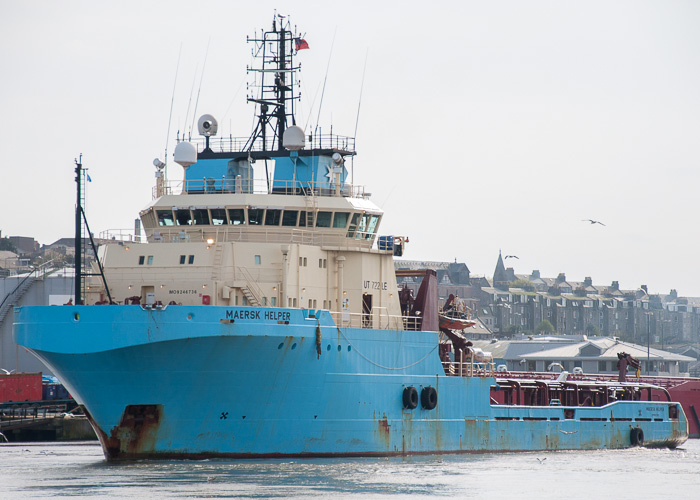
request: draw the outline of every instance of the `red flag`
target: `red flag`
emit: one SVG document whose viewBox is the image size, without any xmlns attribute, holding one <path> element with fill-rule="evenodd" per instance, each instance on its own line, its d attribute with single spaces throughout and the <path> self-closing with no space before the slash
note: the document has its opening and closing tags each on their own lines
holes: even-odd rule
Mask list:
<svg viewBox="0 0 700 500">
<path fill-rule="evenodd" d="M 305 39 L 301 38 L 296 38 L 295 41 L 295 46 L 297 51 L 305 49 L 309 49 L 309 46 Z"/>
</svg>

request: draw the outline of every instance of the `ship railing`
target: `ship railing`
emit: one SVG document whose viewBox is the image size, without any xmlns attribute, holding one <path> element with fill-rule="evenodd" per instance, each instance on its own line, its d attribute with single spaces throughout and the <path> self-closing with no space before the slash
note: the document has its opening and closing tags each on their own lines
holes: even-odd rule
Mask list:
<svg viewBox="0 0 700 500">
<path fill-rule="evenodd" d="M 312 245 L 345 249 L 368 249 L 372 247 L 374 239 L 374 235 L 369 239 L 363 239 L 348 238 L 344 231 L 339 234 L 330 234 L 314 229 L 308 230 L 266 226 L 253 226 L 247 225 L 235 226 L 228 225 L 224 226 L 210 226 L 194 229 L 190 226 L 163 226 L 156 230 L 147 232 L 148 239 L 151 243 L 174 242 L 205 242 L 209 244 L 220 242 L 245 242 Z M 380 253 L 391 253 L 391 250 L 381 250 Z M 186 231 L 182 227 L 187 227 Z"/>
<path fill-rule="evenodd" d="M 240 153 L 246 151 L 257 153 L 268 151 L 273 155 L 277 151 L 270 151 L 274 147 L 273 138 L 267 138 L 264 143 L 262 137 L 256 138 L 252 145 L 248 144 L 249 137 L 234 137 L 230 135 L 227 137 L 219 136 L 209 137 L 209 148 L 216 153 Z M 325 134 L 321 132 L 307 135 L 305 149 L 309 150 L 314 149 L 329 149 L 341 151 L 351 154 L 355 154 L 355 137 L 343 136 L 336 134 L 332 132 Z M 206 141 L 204 138 L 187 136 L 183 135 L 182 138 L 178 137 L 178 141 L 185 140 L 193 144 L 196 148 L 198 153 L 202 152 L 206 146 Z"/>
<path fill-rule="evenodd" d="M 113 242 L 132 243 L 141 241 L 141 235 L 134 235 L 133 229 L 109 229 L 100 232 L 98 236 L 97 244 L 101 244 Z"/>
<path fill-rule="evenodd" d="M 258 285 L 256 281 L 250 273 L 247 268 L 239 266 L 235 266 L 236 274 L 242 276 L 246 284 L 247 289 L 258 303 L 258 304 L 262 304 L 264 294 Z"/>
<path fill-rule="evenodd" d="M 472 354 L 465 359 L 464 352 L 459 350 L 459 359 L 455 361 L 444 361 L 442 362 L 446 375 L 450 376 L 471 377 L 495 377 L 496 371 L 495 362 L 489 360 L 479 361 Z"/>
<path fill-rule="evenodd" d="M 152 196 L 154 200 L 163 195 L 202 194 L 270 194 L 335 197 L 339 195 L 352 198 L 368 198 L 371 194 L 366 191 L 365 186 L 345 183 L 337 191 L 333 182 L 326 181 L 289 181 L 258 179 L 232 178 L 224 176 L 199 179 L 166 181 L 160 186 L 155 186 L 152 191 Z"/>
<path fill-rule="evenodd" d="M 365 313 L 352 313 L 344 311 L 340 312 L 330 312 L 337 326 L 341 327 L 370 329 L 371 328 L 400 331 L 407 330 L 404 327 L 404 317 L 400 315 L 390 315 L 384 307 L 379 308 L 373 308 L 373 311 Z"/>
</svg>

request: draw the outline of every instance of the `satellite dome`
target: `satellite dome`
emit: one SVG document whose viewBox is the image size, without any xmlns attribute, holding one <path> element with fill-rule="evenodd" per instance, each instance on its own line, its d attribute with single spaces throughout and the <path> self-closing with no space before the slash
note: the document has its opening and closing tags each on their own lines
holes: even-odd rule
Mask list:
<svg viewBox="0 0 700 500">
<path fill-rule="evenodd" d="M 179 164 L 185 168 L 197 162 L 197 152 L 195 146 L 189 142 L 184 142 L 184 141 L 177 144 L 174 151 L 174 161 Z"/>
<path fill-rule="evenodd" d="M 305 135 L 304 130 L 297 126 L 289 126 L 285 131 L 283 137 L 283 147 L 290 151 L 297 151 L 303 149 L 305 146 Z"/>
</svg>

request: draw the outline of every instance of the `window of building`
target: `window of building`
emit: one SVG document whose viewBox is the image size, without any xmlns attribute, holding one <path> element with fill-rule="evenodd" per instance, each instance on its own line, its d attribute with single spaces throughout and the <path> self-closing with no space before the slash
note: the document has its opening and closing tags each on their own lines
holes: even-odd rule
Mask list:
<svg viewBox="0 0 700 500">
<path fill-rule="evenodd" d="M 267 306 L 267 297 L 263 297 L 262 300 L 262 306 Z"/>
<path fill-rule="evenodd" d="M 247 306 L 248 304 L 248 300 L 246 296 L 243 296 L 242 299 L 242 304 L 243 306 Z"/>
<path fill-rule="evenodd" d="M 248 223 L 251 225 L 262 225 L 265 211 L 264 209 L 248 209 Z"/>
<path fill-rule="evenodd" d="M 259 255 L 255 255 L 254 257 L 255 265 L 261 265 L 261 256 Z"/>
<path fill-rule="evenodd" d="M 265 225 L 274 226 L 279 226 L 282 214 L 282 210 L 276 209 L 267 209 L 265 219 Z"/>
<path fill-rule="evenodd" d="M 189 209 L 180 209 L 175 211 L 176 222 L 178 226 L 184 226 L 192 224 L 192 219 L 191 214 Z"/>
<path fill-rule="evenodd" d="M 153 263 L 153 256 L 148 256 L 147 261 L 147 265 L 152 265 Z"/>
<path fill-rule="evenodd" d="M 189 255 L 188 260 L 188 264 L 193 264 L 194 262 L 194 260 L 195 256 L 193 255 Z"/>
<path fill-rule="evenodd" d="M 244 209 L 238 208 L 228 210 L 229 218 L 229 225 L 244 225 L 246 222 L 245 217 L 245 213 Z"/>
<path fill-rule="evenodd" d="M 221 208 L 216 209 L 210 209 L 211 215 L 211 220 L 213 225 L 227 225 L 226 210 Z"/>
<path fill-rule="evenodd" d="M 161 226 L 174 226 L 175 224 L 172 212 L 171 210 L 158 210 L 157 212 L 158 224 Z"/>
<path fill-rule="evenodd" d="M 349 212 L 335 212 L 333 220 L 333 225 L 332 223 L 333 228 L 346 228 L 349 217 Z"/>
<path fill-rule="evenodd" d="M 192 209 L 192 215 L 193 225 L 210 225 L 209 214 L 208 209 Z"/>
<path fill-rule="evenodd" d="M 598 364 L 598 372 L 600 372 L 600 373 L 608 371 L 607 368 L 607 362 L 605 361 L 599 361 Z"/>
<path fill-rule="evenodd" d="M 180 263 L 181 265 L 185 264 L 186 260 L 186 256 L 185 255 L 181 255 L 180 258 Z"/>
<path fill-rule="evenodd" d="M 139 256 L 139 259 L 138 264 L 140 265 L 144 265 L 145 260 L 145 256 Z"/>
<path fill-rule="evenodd" d="M 289 226 L 293 227 L 297 226 L 297 222 L 299 213 L 299 211 L 295 210 L 284 210 L 282 217 L 282 226 Z"/>
<path fill-rule="evenodd" d="M 271 297 L 270 300 L 270 304 L 272 307 L 276 307 L 276 297 Z"/>
<path fill-rule="evenodd" d="M 316 215 L 316 227 L 321 227 L 326 228 L 331 227 L 332 212 L 323 211 L 319 211 Z"/>
</svg>

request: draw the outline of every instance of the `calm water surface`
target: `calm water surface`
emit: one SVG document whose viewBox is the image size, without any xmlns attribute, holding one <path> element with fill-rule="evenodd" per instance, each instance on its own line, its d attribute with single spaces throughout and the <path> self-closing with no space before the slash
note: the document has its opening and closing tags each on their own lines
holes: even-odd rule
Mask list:
<svg viewBox="0 0 700 500">
<path fill-rule="evenodd" d="M 512 453 L 377 459 L 251 460 L 151 461 L 114 464 L 105 462 L 99 445 L 92 443 L 53 444 L 43 443 L 0 445 L 0 499 L 52 498 L 65 497 L 100 498 L 244 498 L 415 499 L 429 497 L 517 499 L 575 499 L 628 498 L 632 499 L 695 498 L 700 497 L 700 440 L 691 440 L 678 449 L 635 449 L 611 451 Z"/>
</svg>

